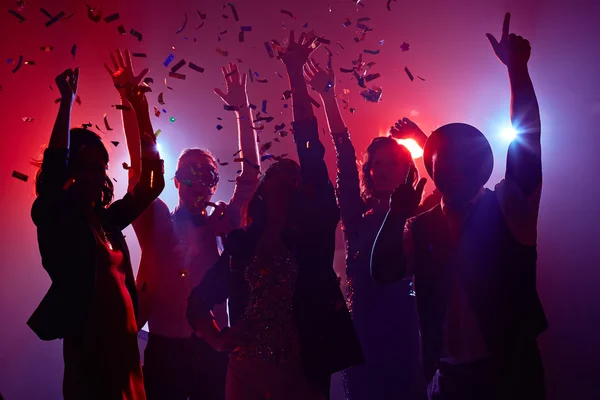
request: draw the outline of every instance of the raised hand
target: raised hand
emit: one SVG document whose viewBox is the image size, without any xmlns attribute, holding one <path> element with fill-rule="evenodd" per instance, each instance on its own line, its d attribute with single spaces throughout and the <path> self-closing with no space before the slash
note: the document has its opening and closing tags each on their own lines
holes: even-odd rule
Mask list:
<svg viewBox="0 0 600 400">
<path fill-rule="evenodd" d="M 507 13 L 504 20 L 502 31 L 502 36 L 500 42 L 490 33 L 486 34 L 486 35 L 490 42 L 495 53 L 502 63 L 506 65 L 509 68 L 525 67 L 526 66 L 531 54 L 531 47 L 529 41 L 520 36 L 514 34 L 510 34 L 510 22 L 511 14 Z"/>
<path fill-rule="evenodd" d="M 277 41 L 273 40 L 272 42 L 276 49 L 279 57 L 289 70 L 287 71 L 301 69 L 308 60 L 311 53 L 319 47 L 319 44 L 315 35 L 311 33 L 307 34 L 303 32 L 300 36 L 298 42 L 295 41 L 295 35 L 293 30 L 290 30 L 288 48 L 283 48 Z"/>
<path fill-rule="evenodd" d="M 229 63 L 229 67 L 222 67 L 222 71 L 225 78 L 227 94 L 217 88 L 214 89 L 214 93 L 220 97 L 227 106 L 233 107 L 236 111 L 248 105 L 247 92 L 246 86 L 247 78 L 246 72 L 240 75 L 237 64 Z"/>
<path fill-rule="evenodd" d="M 127 85 L 130 84 L 136 86 L 140 84 L 148 73 L 150 69 L 144 68 L 140 74 L 135 75 L 132 65 L 130 52 L 126 49 L 124 57 L 120 50 L 116 50 L 115 54 L 110 54 L 112 62 L 114 68 L 112 69 L 105 62 L 104 66 L 108 73 L 110 74 L 114 84 L 122 98 L 126 98 Z"/>
<path fill-rule="evenodd" d="M 146 86 L 137 84 L 130 83 L 126 83 L 123 88 L 119 89 L 120 92 L 125 99 L 130 103 L 134 110 L 139 111 L 148 109 L 148 103 L 145 94 L 148 91 Z"/>
<path fill-rule="evenodd" d="M 58 88 L 61 95 L 61 100 L 67 100 L 72 102 L 75 98 L 77 93 L 78 80 L 79 74 L 79 68 L 74 69 L 76 70 L 68 69 L 63 72 L 55 78 L 55 82 Z"/>
<path fill-rule="evenodd" d="M 393 193 L 390 199 L 390 209 L 392 213 L 407 218 L 412 217 L 416 211 L 422 199 L 423 192 L 427 179 L 425 178 L 421 178 L 414 188 L 413 183 L 417 175 L 416 167 L 411 166 L 407 176 L 406 181 L 398 186 Z"/>
<path fill-rule="evenodd" d="M 393 138 L 398 139 L 411 139 L 415 141 L 423 149 L 428 137 L 414 122 L 407 118 L 402 119 L 397 121 L 394 126 L 391 127 L 389 133 Z"/>
<path fill-rule="evenodd" d="M 305 80 L 311 87 L 314 90 L 322 96 L 329 95 L 334 96 L 335 80 L 335 76 L 332 68 L 330 66 L 327 71 L 323 69 L 318 65 L 313 58 L 310 58 L 307 63 L 303 67 Z"/>
</svg>

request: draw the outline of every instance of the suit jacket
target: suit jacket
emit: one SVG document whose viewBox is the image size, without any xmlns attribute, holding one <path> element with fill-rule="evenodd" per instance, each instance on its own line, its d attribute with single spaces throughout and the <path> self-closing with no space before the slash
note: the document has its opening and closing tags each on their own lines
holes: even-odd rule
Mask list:
<svg viewBox="0 0 600 400">
<path fill-rule="evenodd" d="M 49 290 L 27 323 L 34 332 L 43 340 L 52 340 L 77 334 L 82 327 L 93 291 L 96 268 L 99 260 L 96 239 L 93 226 L 81 207 L 73 198 L 69 189 L 63 189 L 68 179 L 68 149 L 46 149 L 41 169 L 45 176 L 32 207 L 31 216 L 37 228 L 37 238 L 43 266 L 53 282 Z M 137 295 L 127 245 L 121 231 L 131 223 L 163 191 L 164 183 L 162 160 L 143 160 L 140 180 L 131 193 L 127 193 L 123 198 L 112 203 L 108 208 L 96 208 L 101 225 L 106 233 L 123 253 L 127 264 L 126 273 L 126 285 L 137 313 Z"/>
</svg>

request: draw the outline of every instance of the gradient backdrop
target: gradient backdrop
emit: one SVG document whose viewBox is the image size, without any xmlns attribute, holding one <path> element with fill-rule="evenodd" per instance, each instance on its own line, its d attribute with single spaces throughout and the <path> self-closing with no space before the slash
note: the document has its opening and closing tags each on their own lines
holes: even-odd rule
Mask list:
<svg viewBox="0 0 600 400">
<path fill-rule="evenodd" d="M 600 346 L 596 329 L 600 323 L 600 272 L 599 184 L 600 61 L 600 2 L 588 0 L 461 0 L 393 1 L 391 12 L 386 9 L 386 0 L 364 0 L 358 7 L 350 0 L 276 0 L 234 1 L 241 21 L 234 22 L 230 8 L 213 1 L 101 0 L 98 4 L 105 16 L 118 12 L 121 19 L 110 23 L 89 21 L 84 3 L 73 0 L 40 1 L 26 0 L 21 13 L 26 19 L 22 24 L 6 10 L 18 8 L 13 0 L 0 1 L 0 113 L 3 124 L 0 145 L 0 392 L 8 399 L 61 399 L 62 359 L 60 341 L 43 343 L 24 324 L 49 286 L 49 279 L 41 267 L 34 227 L 28 214 L 34 198 L 31 159 L 38 157 L 49 137 L 55 115 L 58 90 L 50 90 L 55 76 L 68 67 L 81 66 L 79 93 L 83 104 L 73 106 L 73 126 L 91 121 L 104 130 L 103 113 L 114 130 L 105 134 L 112 160 L 110 175 L 116 179 L 116 195 L 125 193 L 126 173 L 120 164 L 128 159 L 116 104 L 119 99 L 103 66 L 110 52 L 120 47 L 148 54 L 148 58 L 134 58 L 136 70 L 147 66 L 154 81 L 149 105 L 158 107 L 157 96 L 164 91 L 166 113 L 153 120 L 155 129 L 162 129 L 159 140 L 169 180 L 173 175 L 176 158 L 185 146 L 204 146 L 230 165 L 221 168 L 222 180 L 215 199 L 228 200 L 237 166 L 232 163 L 232 154 L 237 150 L 235 118 L 211 91 L 224 84 L 219 67 L 239 57 L 242 71 L 251 68 L 269 83 L 248 83 L 249 99 L 259 107 L 267 99 L 267 112 L 276 119 L 260 136 L 263 143 L 273 139 L 274 124 L 291 121 L 291 108 L 284 108 L 281 93 L 286 89 L 283 64 L 268 56 L 262 43 L 270 39 L 284 39 L 292 27 L 299 32 L 304 24 L 332 41 L 335 68 L 348 67 L 363 49 L 381 49 L 378 55 L 363 54 L 365 61 L 376 61 L 371 71 L 382 76 L 371 83 L 384 87 L 380 104 L 364 103 L 350 75 L 338 73 L 337 91 L 350 89 L 349 100 L 356 113 L 343 112 L 359 155 L 375 135 L 383 134 L 395 120 L 408 115 L 427 132 L 445 123 L 463 121 L 479 127 L 492 142 L 497 162 L 489 187 L 502 178 L 508 141 L 499 134 L 509 125 L 509 89 L 506 70 L 495 58 L 484 33 L 489 32 L 499 35 L 504 12 L 512 11 L 512 31 L 529 39 L 534 47 L 530 68 L 541 106 L 543 124 L 544 186 L 539 225 L 539 287 L 551 327 L 541 338 L 550 399 L 593 399 L 596 386 Z M 164 87 L 169 68 L 182 58 L 205 68 L 204 74 L 182 67 L 187 80 L 168 79 L 173 91 Z M 360 43 L 354 43 L 356 19 L 370 17 L 365 24 L 375 29 Z M 41 6 L 53 15 L 61 11 L 75 16 L 46 28 Z M 293 141 L 290 135 L 272 146 L 272 154 L 293 153 Z M 334 178 L 334 154 L 329 136 L 323 134 L 330 174 Z M 139 248 L 130 227 L 126 232 L 135 266 L 139 259 Z M 120 36 L 116 28 L 121 24 L 144 34 L 141 42 L 131 35 Z M 170 180 L 162 197 L 172 207 L 176 205 L 176 192 Z M 37 63 L 12 72 L 20 55 Z M 253 26 L 244 43 L 237 42 L 241 25 Z M 343 248 L 341 234 L 336 268 L 343 275 Z M 30 176 L 28 183 L 10 177 L 14 169 Z M 176 59 L 168 69 L 161 64 L 171 52 Z M 341 399 L 340 384 L 336 377 L 333 390 L 335 399 Z M 185 30 L 176 35 L 186 12 L 190 20 Z M 195 31 L 201 20 L 195 10 L 208 14 L 204 26 Z M 416 76 L 412 83 L 404 72 L 405 66 Z M 294 13 L 296 20 L 279 12 L 283 8 Z M 325 62 L 326 50 L 319 50 L 316 57 Z M 410 43 L 410 51 L 400 51 L 402 42 Z M 350 28 L 342 26 L 346 17 L 354 23 Z M 227 58 L 217 53 L 217 48 L 230 52 Z M 54 46 L 51 52 L 41 51 L 41 46 Z M 326 126 L 319 108 L 320 126 Z M 22 122 L 24 117 L 34 118 L 33 122 Z M 116 148 L 109 141 L 121 141 Z M 70 53 L 76 43 L 76 56 Z"/>
</svg>

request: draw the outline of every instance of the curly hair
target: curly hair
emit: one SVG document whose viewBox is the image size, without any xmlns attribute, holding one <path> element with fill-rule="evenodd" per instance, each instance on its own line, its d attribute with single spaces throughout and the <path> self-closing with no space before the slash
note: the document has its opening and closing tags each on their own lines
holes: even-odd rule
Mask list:
<svg viewBox="0 0 600 400">
<path fill-rule="evenodd" d="M 400 144 L 394 139 L 388 136 L 375 137 L 366 150 L 363 161 L 360 165 L 360 173 L 361 193 L 364 200 L 368 200 L 374 196 L 374 184 L 371 175 L 372 164 L 375 157 L 376 152 L 384 147 L 393 146 L 398 149 L 401 158 L 414 166 L 414 161 L 410 152 L 405 146 Z M 415 182 L 410 183 L 414 185 L 419 178 L 417 175 L 415 178 Z"/>
<path fill-rule="evenodd" d="M 73 155 L 77 154 L 78 151 L 85 147 L 96 147 L 101 150 L 105 162 L 108 166 L 109 158 L 109 154 L 100 136 L 96 133 L 86 128 L 72 128 L 70 132 L 69 154 L 67 172 L 71 174 L 76 165 L 70 162 Z M 105 174 L 104 185 L 102 192 L 101 199 L 97 206 L 104 208 L 108 207 L 112 203 L 114 196 L 114 185 L 109 177 Z M 35 193 L 39 196 L 42 190 L 44 183 L 44 173 L 41 167 L 43 161 L 33 163 L 40 167 L 36 173 L 35 182 Z"/>
</svg>

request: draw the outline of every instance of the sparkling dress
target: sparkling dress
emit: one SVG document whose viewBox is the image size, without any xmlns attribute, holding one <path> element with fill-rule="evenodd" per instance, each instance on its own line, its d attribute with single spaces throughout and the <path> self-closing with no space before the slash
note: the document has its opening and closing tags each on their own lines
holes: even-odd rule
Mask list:
<svg viewBox="0 0 600 400">
<path fill-rule="evenodd" d="M 250 289 L 249 300 L 241 323 L 246 330 L 245 338 L 232 354 L 228 370 L 226 400 L 252 400 L 264 399 L 277 400 L 324 399 L 323 395 L 306 380 L 300 356 L 300 341 L 293 317 L 293 300 L 298 274 L 298 264 L 289 254 L 285 256 L 267 257 L 254 257 L 246 270 L 246 276 Z"/>
</svg>

